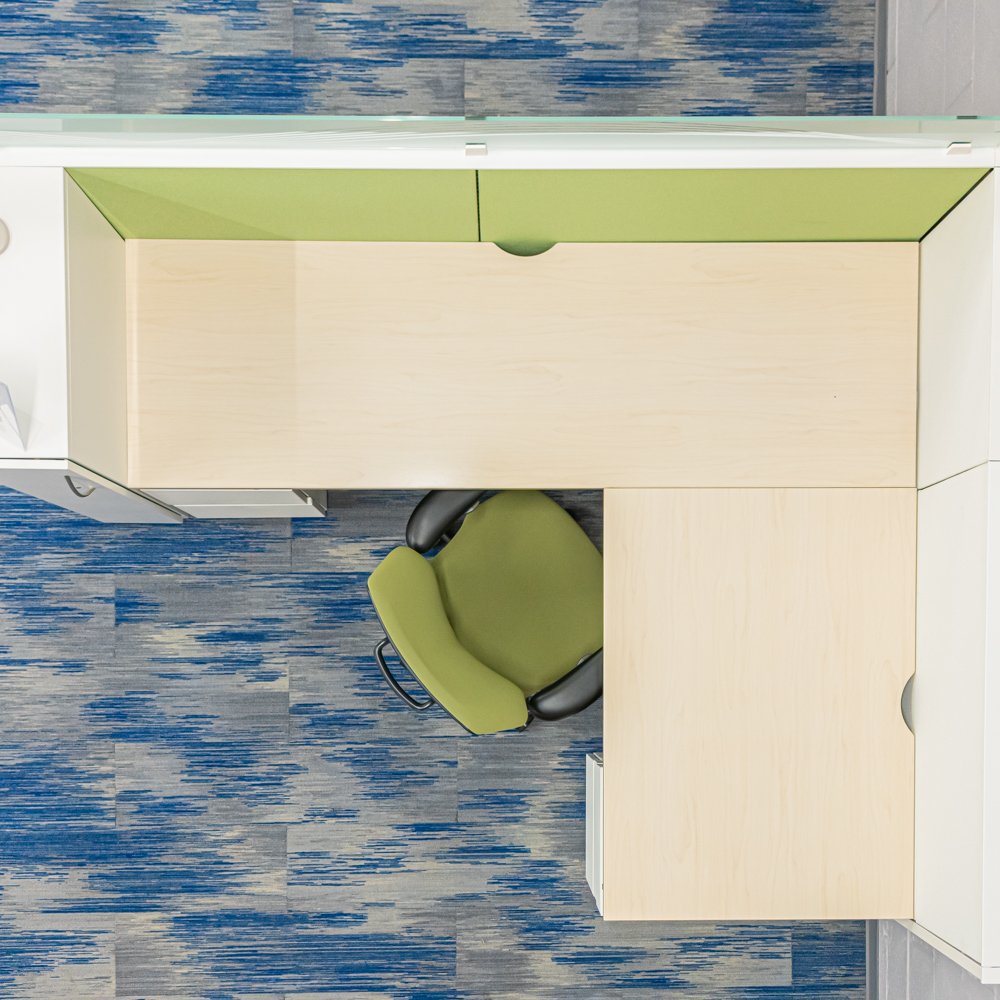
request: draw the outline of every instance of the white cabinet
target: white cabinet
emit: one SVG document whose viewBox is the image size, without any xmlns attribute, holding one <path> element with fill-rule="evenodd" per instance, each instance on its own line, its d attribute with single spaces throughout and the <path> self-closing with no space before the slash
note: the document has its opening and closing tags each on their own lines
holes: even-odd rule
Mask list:
<svg viewBox="0 0 1000 1000">
<path fill-rule="evenodd" d="M 918 442 L 917 659 L 912 705 L 915 737 L 915 837 L 914 932 L 988 983 L 1000 983 L 1000 460 L 1000 267 L 1000 232 L 995 175 L 989 176 L 921 244 L 920 415 Z"/>
<path fill-rule="evenodd" d="M 915 735 L 915 923 L 959 954 L 950 956 L 977 970 L 983 982 L 1000 982 L 1000 463 L 990 461 L 918 492 L 917 670 L 913 693 L 913 719 Z"/>
<path fill-rule="evenodd" d="M 127 487 L 125 296 L 125 242 L 60 167 L 0 167 L 0 217 L 9 233 L 9 244 L 0 257 L 0 381 L 7 387 L 20 438 L 7 421 L 0 429 L 0 483 L 100 520 L 130 522 L 180 520 L 180 516 Z M 82 483 L 77 496 L 70 484 Z"/>
<path fill-rule="evenodd" d="M 603 914 L 603 754 L 591 753 L 586 757 L 586 808 L 585 861 L 587 882 L 595 898 L 599 912 Z"/>
</svg>

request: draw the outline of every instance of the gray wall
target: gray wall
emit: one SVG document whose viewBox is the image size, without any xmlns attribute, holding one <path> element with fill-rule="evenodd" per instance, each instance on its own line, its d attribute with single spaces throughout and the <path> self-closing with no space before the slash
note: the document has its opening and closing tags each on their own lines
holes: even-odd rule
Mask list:
<svg viewBox="0 0 1000 1000">
<path fill-rule="evenodd" d="M 1000 1000 L 1000 986 L 984 986 L 973 976 L 908 931 L 895 921 L 879 921 L 879 1000 Z"/>
<path fill-rule="evenodd" d="M 1000 115 L 1000 0 L 882 0 L 886 3 L 885 112 L 890 115 Z"/>
</svg>

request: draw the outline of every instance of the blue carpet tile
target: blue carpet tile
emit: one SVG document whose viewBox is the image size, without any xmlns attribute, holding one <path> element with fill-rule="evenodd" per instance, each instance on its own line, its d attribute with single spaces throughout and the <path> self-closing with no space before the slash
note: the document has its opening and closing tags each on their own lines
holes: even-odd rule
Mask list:
<svg viewBox="0 0 1000 1000">
<path fill-rule="evenodd" d="M 186 112 L 237 114 L 362 114 L 489 115 L 870 114 L 872 109 L 875 0 L 371 0 L 4 0 L 0 5 L 0 111 L 141 113 Z"/>
<path fill-rule="evenodd" d="M 471 738 L 440 712 L 410 713 L 387 689 L 370 655 L 379 630 L 364 587 L 367 574 L 400 539 L 415 493 L 335 493 L 324 520 L 197 522 L 161 527 L 100 525 L 11 492 L 0 491 L 0 880 L 0 996 L 7 998 L 397 998 L 650 998 L 815 997 L 862 1000 L 864 977 L 863 924 L 603 924 L 584 879 L 584 754 L 601 746 L 601 704 L 572 719 L 498 737 Z M 555 494 L 600 539 L 599 493 Z"/>
</svg>

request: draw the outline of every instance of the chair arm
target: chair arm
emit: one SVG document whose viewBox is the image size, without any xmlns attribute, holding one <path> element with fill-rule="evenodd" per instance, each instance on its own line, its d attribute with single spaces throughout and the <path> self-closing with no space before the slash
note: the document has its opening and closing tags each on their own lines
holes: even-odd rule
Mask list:
<svg viewBox="0 0 1000 1000">
<path fill-rule="evenodd" d="M 473 507 L 486 491 L 480 490 L 432 490 L 423 497 L 410 516 L 406 530 L 406 545 L 417 552 L 423 553 L 435 547 L 445 534 L 454 534 L 448 530 Z"/>
<path fill-rule="evenodd" d="M 398 547 L 390 553 L 369 578 L 368 587 L 376 612 L 389 640 L 401 660 L 434 701 L 473 734 L 485 734 L 520 728 L 529 720 L 523 692 L 510 681 L 480 661 L 460 644 L 446 615 L 435 573 L 429 561 L 409 548 Z"/>
<path fill-rule="evenodd" d="M 528 698 L 528 708 L 532 715 L 545 721 L 554 721 L 576 714 L 591 705 L 601 696 L 603 687 L 603 650 L 598 650 L 582 661 L 570 672 L 557 681 Z"/>
</svg>

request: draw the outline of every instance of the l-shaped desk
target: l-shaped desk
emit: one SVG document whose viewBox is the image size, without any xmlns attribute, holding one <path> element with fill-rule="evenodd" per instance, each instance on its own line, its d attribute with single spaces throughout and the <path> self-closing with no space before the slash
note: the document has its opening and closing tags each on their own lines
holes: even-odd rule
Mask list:
<svg viewBox="0 0 1000 1000">
<path fill-rule="evenodd" d="M 912 898 L 913 743 L 898 706 L 913 664 L 918 254 L 914 244 L 561 244 L 538 256 L 514 257 L 490 244 L 138 241 L 129 244 L 129 481 L 148 493 L 184 486 L 208 491 L 316 483 L 336 488 L 439 487 L 601 487 L 605 488 L 606 620 L 604 914 L 619 919 L 779 919 L 909 915 Z"/>
<path fill-rule="evenodd" d="M 177 487 L 218 490 L 310 484 L 340 488 L 435 487 L 605 487 L 606 611 L 604 914 L 616 918 L 773 919 L 909 915 L 912 897 L 913 744 L 898 707 L 913 664 L 918 254 L 914 243 L 716 244 L 561 244 L 538 256 L 516 257 L 490 244 L 138 241 L 129 244 L 129 481 L 149 493 Z"/>
<path fill-rule="evenodd" d="M 63 171 L 1 169 L 7 192 L 21 184 L 19 206 L 44 203 L 53 227 L 0 258 L 8 311 L 37 301 L 39 263 L 57 247 L 65 260 L 62 367 L 51 380 L 69 387 L 62 411 L 50 417 L 40 399 L 21 414 L 22 447 L 0 459 L 3 482 L 83 511 L 96 495 L 109 520 L 168 519 L 181 511 L 279 506 L 316 489 L 465 488 L 601 488 L 605 504 L 605 629 L 603 907 L 608 919 L 913 918 L 990 977 L 999 971 L 1000 876 L 987 846 L 1000 827 L 1000 806 L 990 788 L 1000 714 L 985 620 L 995 593 L 978 543 L 993 536 L 990 412 L 997 200 L 990 174 L 922 242 L 563 243 L 535 256 L 515 256 L 487 243 L 122 239 Z M 900 703 L 916 666 L 915 749 Z M 943 542 L 965 509 L 957 564 Z M 18 362 L 23 372 L 52 361 L 38 344 Z M 947 586 L 966 596 L 938 607 Z M 965 641 L 959 666 L 949 650 Z"/>
</svg>

